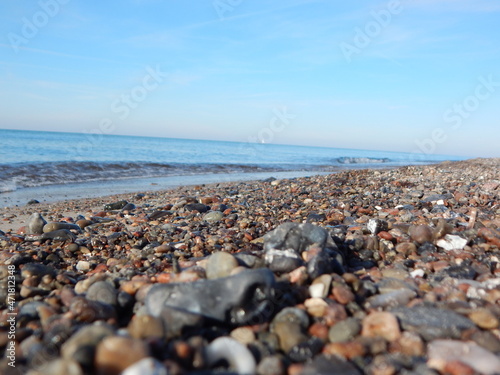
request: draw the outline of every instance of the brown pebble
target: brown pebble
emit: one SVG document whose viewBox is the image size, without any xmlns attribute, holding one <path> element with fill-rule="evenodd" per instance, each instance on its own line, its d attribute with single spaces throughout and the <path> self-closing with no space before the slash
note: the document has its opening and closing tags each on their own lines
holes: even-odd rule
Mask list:
<svg viewBox="0 0 500 375">
<path fill-rule="evenodd" d="M 474 369 L 473 369 L 467 365 L 462 362 L 458 361 L 449 361 L 451 362 L 447 362 L 441 372 L 447 375 L 473 375 L 477 374 Z"/>
<path fill-rule="evenodd" d="M 397 244 L 395 248 L 396 252 L 400 253 L 404 255 L 407 255 L 416 253 L 417 249 L 416 245 L 414 243 L 410 242 L 404 242 Z"/>
<path fill-rule="evenodd" d="M 323 350 L 323 353 L 332 355 L 336 355 L 349 360 L 353 358 L 365 356 L 366 352 L 365 346 L 361 342 L 355 341 L 350 341 L 352 342 L 332 343 L 327 344 Z"/>
<path fill-rule="evenodd" d="M 485 308 L 480 308 L 475 310 L 469 314 L 469 318 L 479 327 L 483 329 L 495 329 L 499 327 L 499 319 L 489 310 Z"/>
<path fill-rule="evenodd" d="M 154 338 L 162 338 L 164 334 L 164 329 L 163 324 L 161 320 L 155 317 L 148 315 L 135 315 L 129 324 L 127 329 L 132 337 L 137 339 Z"/>
<path fill-rule="evenodd" d="M 388 341 L 395 341 L 401 337 L 401 331 L 396 317 L 392 313 L 386 312 L 374 312 L 369 315 L 363 319 L 362 326 L 362 336 L 369 337 L 382 337 Z"/>
<path fill-rule="evenodd" d="M 96 349 L 95 360 L 94 362 L 98 375 L 118 375 L 131 365 L 149 355 L 147 345 L 141 341 L 136 339 L 118 336 L 110 336 L 102 340 L 98 345 Z"/>
<path fill-rule="evenodd" d="M 425 345 L 422 339 L 418 334 L 411 332 L 405 331 L 398 340 L 391 343 L 391 352 L 397 353 L 401 353 L 409 356 L 413 356 L 417 357 L 425 355 Z"/>
<path fill-rule="evenodd" d="M 425 225 L 412 225 L 409 229 L 409 234 L 412 239 L 413 240 L 420 244 L 422 244 L 426 242 L 432 242 L 434 237 L 434 234 L 432 230 L 429 226 Z"/>
<path fill-rule="evenodd" d="M 343 305 L 336 303 L 329 303 L 324 316 L 325 323 L 330 327 L 337 323 L 338 322 L 347 319 L 347 313 Z"/>
<path fill-rule="evenodd" d="M 313 336 L 318 338 L 325 342 L 328 340 L 329 327 L 324 324 L 319 322 L 316 322 L 311 325 L 308 330 L 308 333 Z"/>
<path fill-rule="evenodd" d="M 343 285 L 334 285 L 332 289 L 332 293 L 335 298 L 336 302 L 337 301 L 343 305 L 345 305 L 355 300 L 355 296 L 349 288 Z"/>
</svg>

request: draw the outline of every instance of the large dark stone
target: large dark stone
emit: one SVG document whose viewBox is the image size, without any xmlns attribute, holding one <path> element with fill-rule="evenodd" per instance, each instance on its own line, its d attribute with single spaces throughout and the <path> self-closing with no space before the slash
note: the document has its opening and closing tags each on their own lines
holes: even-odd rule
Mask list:
<svg viewBox="0 0 500 375">
<path fill-rule="evenodd" d="M 146 298 L 146 306 L 150 314 L 157 317 L 164 317 L 164 310 L 171 311 L 176 309 L 177 314 L 183 311 L 191 315 L 198 315 L 208 319 L 238 325 L 261 322 L 270 319 L 269 314 L 274 310 L 273 305 L 274 286 L 275 282 L 274 275 L 269 269 L 259 269 L 257 270 L 247 270 L 232 276 L 210 280 L 201 280 L 189 283 L 158 284 L 152 287 Z M 171 322 L 165 322 L 168 326 Z"/>
</svg>

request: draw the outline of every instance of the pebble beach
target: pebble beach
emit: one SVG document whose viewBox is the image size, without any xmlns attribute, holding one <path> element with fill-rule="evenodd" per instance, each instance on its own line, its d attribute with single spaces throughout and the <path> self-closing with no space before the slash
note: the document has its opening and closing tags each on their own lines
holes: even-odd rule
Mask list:
<svg viewBox="0 0 500 375">
<path fill-rule="evenodd" d="M 5 354 L 0 362 L 0 373 L 40 375 L 122 374 L 126 375 L 229 374 L 291 375 L 308 374 L 448 374 L 453 375 L 500 374 L 500 159 L 477 159 L 388 169 L 348 170 L 320 176 L 186 186 L 164 191 L 141 192 L 52 203 L 37 203 L 0 209 L 0 346 Z"/>
</svg>

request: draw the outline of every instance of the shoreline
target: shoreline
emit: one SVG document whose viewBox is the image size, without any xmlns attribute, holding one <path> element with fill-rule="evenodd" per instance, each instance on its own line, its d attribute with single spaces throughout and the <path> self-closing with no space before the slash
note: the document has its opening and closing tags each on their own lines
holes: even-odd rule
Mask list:
<svg viewBox="0 0 500 375">
<path fill-rule="evenodd" d="M 14 329 L 23 330 L 22 342 L 2 340 L 31 354 L 12 350 L 19 374 L 36 368 L 42 374 L 56 373 L 55 369 L 88 369 L 92 373 L 136 373 L 152 375 L 154 369 L 168 368 L 170 373 L 199 373 L 216 370 L 212 365 L 222 359 L 233 373 L 267 374 L 267 368 L 278 368 L 277 375 L 327 373 L 335 366 L 348 374 L 389 373 L 498 373 L 500 363 L 500 158 L 471 160 L 389 169 L 346 170 L 333 174 L 272 180 L 228 182 L 182 186 L 167 190 L 121 194 L 0 209 L 0 218 L 5 234 L 0 233 L 0 271 L 15 273 L 16 285 L 13 310 L 19 318 Z M 38 213 L 55 227 L 79 222 L 61 231 L 27 234 L 22 228 L 32 213 Z M 2 305 L 0 325 L 7 326 L 9 307 Z M 0 372 L 9 366 L 5 359 L 0 361 Z M 151 372 L 140 370 L 146 359 Z M 236 350 L 221 350 L 222 342 Z M 48 341 L 57 336 L 61 342 Z M 192 358 L 207 359 L 195 363 Z"/>
</svg>

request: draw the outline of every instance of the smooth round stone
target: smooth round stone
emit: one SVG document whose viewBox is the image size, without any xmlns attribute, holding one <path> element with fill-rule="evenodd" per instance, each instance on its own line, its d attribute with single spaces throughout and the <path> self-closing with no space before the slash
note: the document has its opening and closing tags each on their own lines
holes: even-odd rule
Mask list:
<svg viewBox="0 0 500 375">
<path fill-rule="evenodd" d="M 104 303 L 114 306 L 116 306 L 117 302 L 117 290 L 109 282 L 105 281 L 97 281 L 88 288 L 86 297 L 87 299 Z"/>
<path fill-rule="evenodd" d="M 82 229 L 83 229 L 88 226 L 94 223 L 90 220 L 82 219 L 76 222 L 76 226 L 77 225 Z"/>
<path fill-rule="evenodd" d="M 97 346 L 95 357 L 95 367 L 98 375 L 119 375 L 130 366 L 143 359 L 149 356 L 148 348 L 145 343 L 140 340 L 132 338 L 117 336 L 110 336 L 103 339 Z"/>
<path fill-rule="evenodd" d="M 221 277 L 225 277 L 230 275 L 232 270 L 238 267 L 238 263 L 235 257 L 229 253 L 223 252 L 216 252 L 211 255 L 208 259 L 206 270 L 206 275 L 208 279 L 216 279 Z"/>
<path fill-rule="evenodd" d="M 499 319 L 489 310 L 485 308 L 482 308 L 475 310 L 469 314 L 469 319 L 473 321 L 477 326 L 483 329 L 495 329 L 499 327 Z"/>
<path fill-rule="evenodd" d="M 300 325 L 301 329 L 306 329 L 309 325 L 309 318 L 307 314 L 304 310 L 298 308 L 292 307 L 286 307 L 279 312 L 274 318 L 271 325 L 271 332 L 274 324 L 278 322 L 288 322 Z"/>
<path fill-rule="evenodd" d="M 397 318 L 392 314 L 388 312 L 374 312 L 369 315 L 363 319 L 362 326 L 362 336 L 369 337 L 382 337 L 388 341 L 393 342 L 401 337 L 401 332 Z"/>
<path fill-rule="evenodd" d="M 344 320 L 337 323 L 331 327 L 328 333 L 328 337 L 330 342 L 334 343 L 350 341 L 351 340 L 358 335 L 361 330 L 361 324 L 358 319 L 354 318 L 348 318 Z"/>
<path fill-rule="evenodd" d="M 285 375 L 286 371 L 285 366 L 281 357 L 277 355 L 272 355 L 262 359 L 257 367 L 257 374 L 262 375 Z"/>
<path fill-rule="evenodd" d="M 329 294 L 332 281 L 332 276 L 328 274 L 325 274 L 320 276 L 314 280 L 309 288 L 309 292 L 311 297 L 316 298 L 314 297 L 321 298 L 326 298 Z"/>
<path fill-rule="evenodd" d="M 86 261 L 79 261 L 76 266 L 76 269 L 79 271 L 86 271 L 90 270 L 90 262 Z"/>
<path fill-rule="evenodd" d="M 417 252 L 417 248 L 415 244 L 412 242 L 403 242 L 396 245 L 395 249 L 397 253 L 400 253 L 405 255 L 414 254 Z"/>
<path fill-rule="evenodd" d="M 42 234 L 44 226 L 47 224 L 46 220 L 42 217 L 40 213 L 33 213 L 30 218 L 27 227 L 27 234 Z"/>
<path fill-rule="evenodd" d="M 273 324 L 273 332 L 278 336 L 279 340 L 280 347 L 286 354 L 294 347 L 298 345 L 307 341 L 308 339 L 307 335 L 304 334 L 299 324 L 288 322 L 277 322 Z"/>
<path fill-rule="evenodd" d="M 439 364 L 441 366 L 448 363 L 461 362 L 469 366 L 478 373 L 489 375 L 497 374 L 500 369 L 500 359 L 496 354 L 492 353 L 472 342 L 464 342 L 452 340 L 434 340 L 428 346 L 428 355 L 431 363 Z"/>
<path fill-rule="evenodd" d="M 72 229 L 76 230 L 80 230 L 81 229 L 78 225 L 69 223 L 57 222 L 53 222 L 46 224 L 43 228 L 43 233 L 47 233 L 63 229 L 72 230 Z"/>
<path fill-rule="evenodd" d="M 203 218 L 206 222 L 210 223 L 214 223 L 218 222 L 222 219 L 224 215 L 222 212 L 218 211 L 211 211 L 206 214 L 205 214 Z"/>
<path fill-rule="evenodd" d="M 154 338 L 159 338 L 163 337 L 164 333 L 164 329 L 162 321 L 158 318 L 154 317 L 150 315 L 136 315 L 131 321 L 128 326 L 128 330 L 131 336 L 137 339 Z"/>
<path fill-rule="evenodd" d="M 255 333 L 248 327 L 239 327 L 230 332 L 230 336 L 239 342 L 245 345 L 247 345 L 255 342 L 256 338 Z"/>
<path fill-rule="evenodd" d="M 426 242 L 432 242 L 434 238 L 434 235 L 432 230 L 429 226 L 425 225 L 412 225 L 409 229 L 409 234 L 412 239 L 413 240 L 420 244 L 422 244 Z"/>
</svg>

